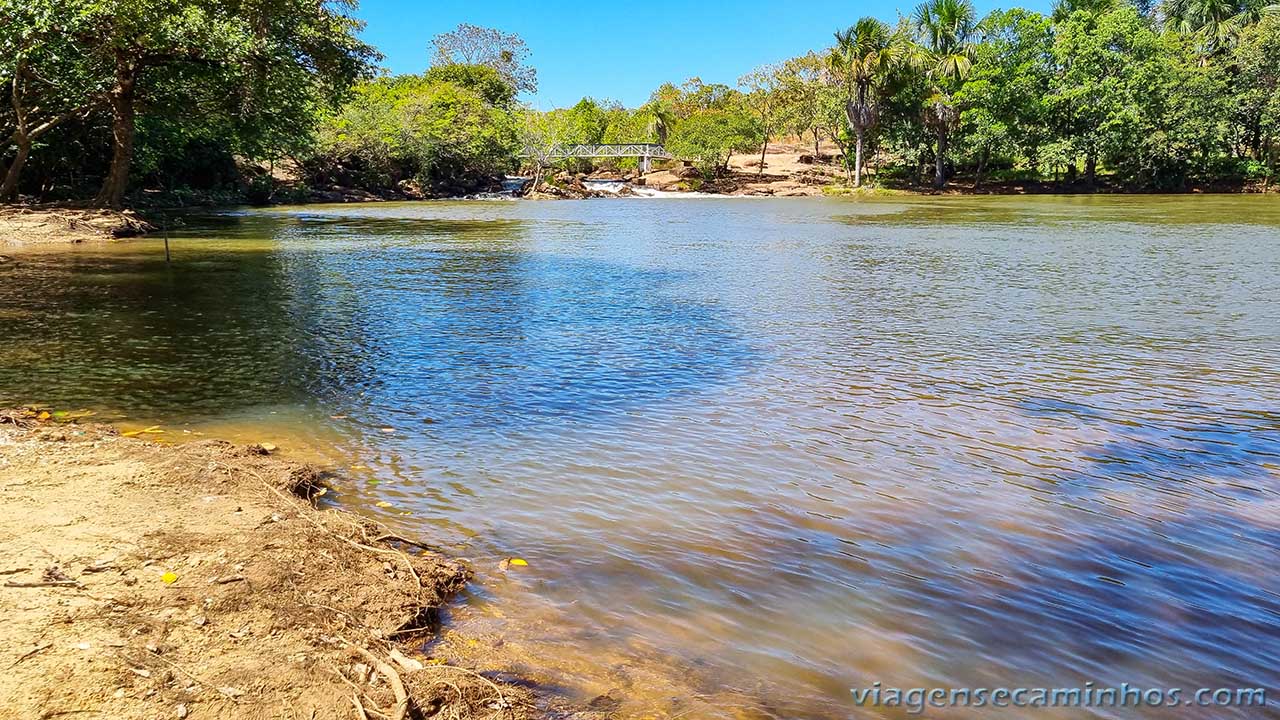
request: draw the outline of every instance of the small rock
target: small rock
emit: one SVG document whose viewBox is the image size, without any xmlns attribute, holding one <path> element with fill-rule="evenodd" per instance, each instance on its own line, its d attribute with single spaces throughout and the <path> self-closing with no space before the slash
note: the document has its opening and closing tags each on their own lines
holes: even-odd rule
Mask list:
<svg viewBox="0 0 1280 720">
<path fill-rule="evenodd" d="M 194 618 L 192 622 L 198 627 L 202 627 L 206 625 L 208 621 L 206 617 L 201 615 Z"/>
<path fill-rule="evenodd" d="M 176 708 L 176 714 L 178 718 L 186 718 L 188 715 L 188 710 L 186 704 L 179 704 Z"/>
<path fill-rule="evenodd" d="M 117 699 L 121 699 L 125 697 L 126 693 L 125 688 L 119 688 L 113 693 L 113 697 Z"/>
</svg>

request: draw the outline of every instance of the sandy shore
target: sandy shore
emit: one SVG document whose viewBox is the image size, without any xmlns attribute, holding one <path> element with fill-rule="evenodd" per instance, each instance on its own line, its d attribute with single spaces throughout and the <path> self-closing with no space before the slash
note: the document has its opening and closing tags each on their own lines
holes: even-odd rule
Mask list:
<svg viewBox="0 0 1280 720">
<path fill-rule="evenodd" d="M 576 714 L 519 683 L 497 682 L 432 646 L 442 605 L 468 581 L 469 569 L 408 539 L 392 537 L 372 522 L 323 506 L 325 475 L 314 468 L 273 458 L 264 449 L 238 447 L 213 440 L 169 446 L 120 435 L 110 428 L 28 411 L 5 411 L 0 414 L 0 613 L 5 620 L 5 640 L 0 646 L 0 717 L 43 719 L 68 715 L 110 718 L 461 718 L 605 717 L 593 712 Z"/>
<path fill-rule="evenodd" d="M 131 210 L 121 211 L 45 206 L 0 205 L 0 245 L 76 243 L 111 240 L 141 235 L 155 228 Z"/>
<path fill-rule="evenodd" d="M 824 195 L 823 188 L 844 178 L 841 169 L 828 158 L 823 162 L 814 162 L 813 149 L 776 143 L 765 156 L 762 168 L 760 153 L 731 155 L 727 173 L 711 182 L 705 182 L 693 168 L 679 168 L 648 173 L 643 177 L 645 188 L 670 192 L 700 192 L 741 196 L 809 197 Z"/>
</svg>

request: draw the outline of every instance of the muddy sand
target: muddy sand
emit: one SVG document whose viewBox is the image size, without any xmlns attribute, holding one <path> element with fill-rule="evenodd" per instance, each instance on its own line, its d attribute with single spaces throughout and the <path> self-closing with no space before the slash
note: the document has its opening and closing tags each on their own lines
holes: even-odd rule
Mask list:
<svg viewBox="0 0 1280 720">
<path fill-rule="evenodd" d="M 468 568 L 408 539 L 393 537 L 369 521 L 336 509 L 322 509 L 326 476 L 315 468 L 274 458 L 262 447 L 245 448 L 215 441 L 167 445 L 119 435 L 110 427 L 81 424 L 29 410 L 0 412 L 0 615 L 5 621 L 0 650 L 0 718 L 42 719 L 67 716 L 113 718 L 251 718 L 310 719 L 607 717 L 595 712 L 574 713 L 519 682 L 498 682 L 432 646 L 441 608 L 468 581 Z"/>
</svg>

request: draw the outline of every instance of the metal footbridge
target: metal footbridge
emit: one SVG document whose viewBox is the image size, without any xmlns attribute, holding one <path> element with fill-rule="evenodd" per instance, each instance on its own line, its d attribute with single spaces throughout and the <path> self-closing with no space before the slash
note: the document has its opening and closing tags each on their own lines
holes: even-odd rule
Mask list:
<svg viewBox="0 0 1280 720">
<path fill-rule="evenodd" d="M 524 148 L 521 156 L 535 159 L 545 165 L 561 159 L 574 158 L 639 158 L 641 172 L 649 172 L 651 159 L 675 159 L 661 144 L 651 143 L 626 143 L 624 144 L 578 144 L 554 145 L 547 149 Z"/>
</svg>

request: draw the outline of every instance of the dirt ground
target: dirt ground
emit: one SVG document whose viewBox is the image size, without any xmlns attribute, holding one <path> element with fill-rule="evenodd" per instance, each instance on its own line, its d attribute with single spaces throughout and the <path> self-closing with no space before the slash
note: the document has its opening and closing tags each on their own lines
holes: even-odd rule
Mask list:
<svg viewBox="0 0 1280 720">
<path fill-rule="evenodd" d="M 770 145 L 762 169 L 760 153 L 734 154 L 729 158 L 729 172 L 712 183 L 703 183 L 692 168 L 678 168 L 655 171 L 644 175 L 644 185 L 654 190 L 669 191 L 688 191 L 696 188 L 698 191 L 730 195 L 794 197 L 801 196 L 822 196 L 823 187 L 843 178 L 843 172 L 828 154 L 836 151 L 833 147 L 822 147 L 824 158 L 819 162 L 811 162 L 814 158 L 812 146 L 775 143 Z"/>
<path fill-rule="evenodd" d="M 265 447 L 243 448 L 211 440 L 170 446 L 120 435 L 110 428 L 27 410 L 0 412 L 0 614 L 4 627 L 0 657 L 0 718 L 42 719 L 67 716 L 132 719 L 181 718 L 306 720 L 408 718 L 609 718 L 590 709 L 579 714 L 508 676 L 498 683 L 433 646 L 441 606 L 468 581 L 469 569 L 408 539 L 388 536 L 383 528 L 344 512 L 322 508 L 326 476 L 312 467 L 272 458 Z"/>
<path fill-rule="evenodd" d="M 0 205 L 0 247 L 7 245 L 53 243 L 77 243 L 109 240 L 140 235 L 152 230 L 152 226 L 132 211 L 119 211 L 95 209 L 85 209 L 51 206 Z"/>
</svg>

